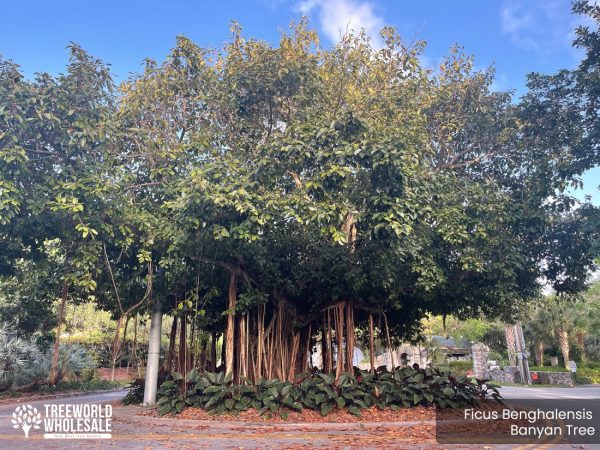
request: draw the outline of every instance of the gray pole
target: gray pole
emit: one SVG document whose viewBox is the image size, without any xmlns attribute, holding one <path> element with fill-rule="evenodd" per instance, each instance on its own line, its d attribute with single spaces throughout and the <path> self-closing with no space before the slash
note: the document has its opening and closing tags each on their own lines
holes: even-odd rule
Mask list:
<svg viewBox="0 0 600 450">
<path fill-rule="evenodd" d="M 531 377 L 529 369 L 527 348 L 525 343 L 523 331 L 521 322 L 514 325 L 514 331 L 518 354 L 518 360 L 519 368 L 521 376 L 522 383 L 527 384 L 531 384 Z"/>
<path fill-rule="evenodd" d="M 162 322 L 162 312 L 159 298 L 155 298 L 153 308 L 153 312 L 151 322 L 147 360 L 143 406 L 153 406 L 156 402 L 157 387 L 160 357 L 160 345 Z"/>
</svg>

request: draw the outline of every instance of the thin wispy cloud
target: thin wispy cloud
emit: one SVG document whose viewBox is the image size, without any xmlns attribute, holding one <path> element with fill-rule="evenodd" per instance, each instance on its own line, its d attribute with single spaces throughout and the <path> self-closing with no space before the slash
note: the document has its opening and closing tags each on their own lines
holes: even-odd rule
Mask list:
<svg viewBox="0 0 600 450">
<path fill-rule="evenodd" d="M 517 34 L 531 26 L 533 22 L 531 14 L 523 14 L 522 5 L 516 4 L 506 4 L 501 11 L 501 26 L 504 33 L 515 35 L 517 38 Z"/>
<path fill-rule="evenodd" d="M 381 39 L 378 32 L 384 27 L 384 20 L 377 12 L 373 3 L 369 2 L 353 0 L 305 0 L 297 5 L 297 9 L 303 14 L 316 18 L 323 33 L 332 43 L 336 43 L 349 31 L 359 32 L 361 29 L 365 29 L 366 33 L 371 39 L 374 46 L 381 47 Z"/>
<path fill-rule="evenodd" d="M 575 27 L 581 23 L 583 19 L 570 15 L 570 3 L 563 0 L 548 0 L 537 2 L 532 2 L 524 0 L 508 0 L 503 3 L 499 11 L 501 31 L 509 38 L 513 45 L 523 50 L 531 51 L 543 56 L 547 56 L 571 48 Z M 573 54 L 575 61 L 579 57 L 574 50 L 570 50 Z"/>
</svg>

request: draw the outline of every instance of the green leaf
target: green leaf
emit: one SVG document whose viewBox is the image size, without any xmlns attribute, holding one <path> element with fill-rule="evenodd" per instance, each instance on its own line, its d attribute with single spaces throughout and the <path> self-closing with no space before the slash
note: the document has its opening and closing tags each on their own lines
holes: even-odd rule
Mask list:
<svg viewBox="0 0 600 450">
<path fill-rule="evenodd" d="M 359 418 L 362 414 L 361 415 L 361 410 L 356 406 L 353 405 L 348 408 L 348 411 L 354 415 L 359 416 Z"/>
<path fill-rule="evenodd" d="M 327 415 L 331 412 L 333 408 L 331 404 L 327 403 L 322 403 L 320 408 L 322 416 L 326 416 Z"/>
</svg>

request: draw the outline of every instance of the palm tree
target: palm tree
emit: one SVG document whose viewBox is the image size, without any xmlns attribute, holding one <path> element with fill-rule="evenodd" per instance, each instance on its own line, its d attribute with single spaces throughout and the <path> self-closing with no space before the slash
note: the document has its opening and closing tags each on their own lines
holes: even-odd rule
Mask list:
<svg viewBox="0 0 600 450">
<path fill-rule="evenodd" d="M 541 306 L 539 306 L 532 310 L 529 319 L 523 321 L 524 328 L 524 332 L 526 336 L 526 342 L 531 343 L 536 362 L 536 366 L 540 367 L 544 365 L 544 354 L 545 348 L 553 339 L 553 333 L 549 325 L 551 323 L 550 316 L 547 309 Z"/>
<path fill-rule="evenodd" d="M 545 308 L 548 314 L 548 323 L 558 343 L 563 359 L 564 367 L 569 369 L 570 351 L 569 335 L 576 329 L 577 311 L 575 304 L 575 298 L 564 296 L 553 296 L 548 298 Z"/>
</svg>

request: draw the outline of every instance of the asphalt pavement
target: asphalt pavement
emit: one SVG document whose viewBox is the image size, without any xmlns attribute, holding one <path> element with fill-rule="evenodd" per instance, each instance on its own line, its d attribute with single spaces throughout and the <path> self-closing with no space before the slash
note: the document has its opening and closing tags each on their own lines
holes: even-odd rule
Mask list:
<svg viewBox="0 0 600 450">
<path fill-rule="evenodd" d="M 585 385 L 587 386 L 565 387 L 539 387 L 503 386 L 498 390 L 504 398 L 511 399 L 587 399 L 600 399 L 600 385 Z"/>
</svg>

